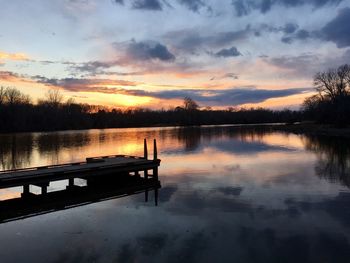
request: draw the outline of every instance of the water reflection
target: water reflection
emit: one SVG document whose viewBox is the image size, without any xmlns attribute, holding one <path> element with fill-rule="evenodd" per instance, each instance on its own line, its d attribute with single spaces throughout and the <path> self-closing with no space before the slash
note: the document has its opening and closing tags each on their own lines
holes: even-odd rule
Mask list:
<svg viewBox="0 0 350 263">
<path fill-rule="evenodd" d="M 143 138 L 157 138 L 162 164 L 160 168 L 162 187 L 159 191 L 159 206 L 155 207 L 143 202 L 143 196 L 135 195 L 125 198 L 112 200 L 0 225 L 0 241 L 3 245 L 1 256 L 2 262 L 20 261 L 73 262 L 235 262 L 350 262 L 350 201 L 349 180 L 350 142 L 346 140 L 272 132 L 265 128 L 257 129 L 253 127 L 227 127 L 158 128 L 80 131 L 74 132 L 22 134 L 28 139 L 19 143 L 20 139 L 13 135 L 17 143 L 14 152 L 8 135 L 0 135 L 1 155 L 1 169 L 81 160 L 86 157 L 121 153 L 135 155 L 143 155 Z"/>
<path fill-rule="evenodd" d="M 63 189 L 39 194 L 34 194 L 30 192 L 22 192 L 19 197 L 10 197 L 5 200 L 0 200 L 0 223 L 27 218 L 66 209 L 103 201 L 103 200 L 114 199 L 142 193 L 145 195 L 145 202 L 148 202 L 150 191 L 154 192 L 154 202 L 157 207 L 158 203 L 158 190 L 160 187 L 160 183 L 158 180 L 146 179 L 134 176 L 119 174 L 120 175 L 111 174 L 111 176 L 105 176 L 102 178 L 89 183 L 89 179 L 83 181 L 86 181 L 84 186 L 72 184 L 67 184 Z M 47 184 L 51 183 L 47 180 Z"/>
<path fill-rule="evenodd" d="M 0 135 L 0 167 L 2 170 L 6 170 L 24 166 L 30 166 L 31 161 L 31 157 L 33 149 L 33 135 L 29 133 L 30 134 L 6 135 Z"/>
<path fill-rule="evenodd" d="M 317 163 L 315 167 L 316 172 L 320 177 L 325 178 L 331 182 L 340 183 L 350 188 L 350 140 L 342 138 L 317 137 L 313 136 L 309 136 L 305 141 L 305 145 L 308 150 L 315 152 L 318 158 Z"/>
</svg>

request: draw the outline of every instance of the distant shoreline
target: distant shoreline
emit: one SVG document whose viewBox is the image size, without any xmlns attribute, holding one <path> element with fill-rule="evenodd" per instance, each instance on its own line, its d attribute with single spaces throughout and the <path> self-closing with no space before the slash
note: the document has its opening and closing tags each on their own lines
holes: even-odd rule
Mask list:
<svg viewBox="0 0 350 263">
<path fill-rule="evenodd" d="M 90 130 L 113 129 L 133 129 L 156 128 L 186 128 L 195 127 L 199 128 L 214 127 L 229 127 L 242 129 L 243 128 L 250 128 L 248 129 L 261 128 L 270 131 L 286 132 L 290 133 L 320 136 L 341 137 L 345 137 L 350 138 L 350 128 L 337 128 L 330 125 L 319 124 L 311 123 L 296 123 L 292 124 L 282 123 L 254 123 L 250 124 L 246 123 L 247 124 L 215 124 L 193 125 L 180 125 L 176 124 L 172 125 L 155 125 L 131 127 L 116 127 L 84 129 L 51 130 L 28 131 L 6 132 L 0 132 L 0 135 L 26 133 L 45 133 L 58 132 L 79 131 Z"/>
<path fill-rule="evenodd" d="M 310 123 L 296 123 L 298 124 L 293 124 L 273 125 L 269 126 L 270 129 L 276 131 L 280 131 L 289 132 L 297 134 L 302 134 L 320 136 L 341 137 L 345 137 L 350 138 L 350 129 L 349 127 L 345 128 L 337 128 L 333 126 L 329 125 L 318 124 Z"/>
</svg>

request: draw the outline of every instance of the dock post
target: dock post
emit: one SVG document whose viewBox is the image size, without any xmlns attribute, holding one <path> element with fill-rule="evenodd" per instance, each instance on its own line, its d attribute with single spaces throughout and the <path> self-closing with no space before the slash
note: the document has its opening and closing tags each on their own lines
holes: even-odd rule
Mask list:
<svg viewBox="0 0 350 263">
<path fill-rule="evenodd" d="M 22 197 L 25 197 L 29 195 L 30 193 L 30 191 L 29 184 L 25 184 L 27 185 L 23 185 L 23 190 Z"/>
<path fill-rule="evenodd" d="M 153 168 L 153 179 L 158 180 L 158 167 L 154 167 L 156 168 Z"/>
<path fill-rule="evenodd" d="M 156 139 L 154 139 L 154 144 L 153 159 L 155 162 L 158 158 L 157 157 L 157 146 Z M 156 168 L 153 168 L 153 179 L 159 180 L 158 179 L 158 167 L 154 167 Z"/>
<path fill-rule="evenodd" d="M 144 140 L 144 157 L 147 161 L 148 158 L 148 154 L 147 145 L 146 137 Z"/>
<path fill-rule="evenodd" d="M 42 187 L 41 185 L 41 194 L 45 194 L 43 195 L 47 194 L 47 188 L 48 186 L 47 185 L 43 185 Z"/>
<path fill-rule="evenodd" d="M 70 178 L 68 179 L 69 183 L 68 186 L 71 187 L 75 186 L 74 185 L 74 178 Z"/>
<path fill-rule="evenodd" d="M 153 151 L 154 154 L 153 159 L 156 160 L 157 160 L 157 146 L 156 139 L 154 139 L 154 153 Z"/>
</svg>

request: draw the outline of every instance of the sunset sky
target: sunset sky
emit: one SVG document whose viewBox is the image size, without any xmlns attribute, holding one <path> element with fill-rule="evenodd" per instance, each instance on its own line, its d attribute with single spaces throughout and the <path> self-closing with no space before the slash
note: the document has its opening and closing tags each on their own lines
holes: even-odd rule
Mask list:
<svg viewBox="0 0 350 263">
<path fill-rule="evenodd" d="M 168 108 L 179 105 L 184 97 L 191 97 L 203 107 L 223 108 L 233 106 L 281 108 L 298 108 L 305 97 L 312 95 L 312 77 L 316 72 L 350 62 L 350 0 L 155 0 L 10 0 L 0 0 L 0 85 L 6 87 L 16 87 L 33 98 L 34 102 L 50 89 L 60 89 L 65 99 L 73 98 L 78 102 L 118 107 Z"/>
</svg>

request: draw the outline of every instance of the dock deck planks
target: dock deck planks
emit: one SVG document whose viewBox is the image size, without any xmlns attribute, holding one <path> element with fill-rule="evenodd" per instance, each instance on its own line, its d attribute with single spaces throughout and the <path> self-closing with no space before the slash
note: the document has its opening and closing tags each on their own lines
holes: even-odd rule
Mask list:
<svg viewBox="0 0 350 263">
<path fill-rule="evenodd" d="M 41 180 L 43 179 L 53 181 L 79 177 L 83 178 L 88 176 L 99 175 L 114 173 L 142 171 L 157 168 L 160 164 L 160 160 L 149 160 L 142 157 L 119 155 L 115 155 L 113 156 L 108 156 L 88 158 L 86 162 L 72 163 L 59 165 L 45 166 L 22 169 L 4 171 L 0 172 L 0 188 L 19 185 L 23 185 L 27 180 L 32 182 L 36 180 Z"/>
</svg>

